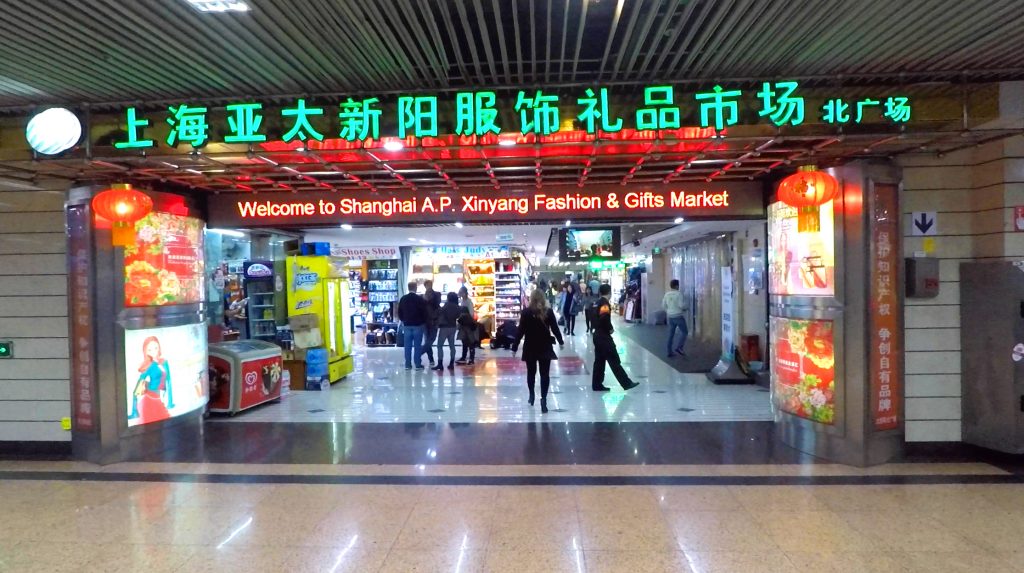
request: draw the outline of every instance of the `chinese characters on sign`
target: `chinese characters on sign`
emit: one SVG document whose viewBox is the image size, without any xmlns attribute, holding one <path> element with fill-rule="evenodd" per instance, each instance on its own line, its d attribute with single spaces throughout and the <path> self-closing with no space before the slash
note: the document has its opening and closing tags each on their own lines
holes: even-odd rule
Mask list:
<svg viewBox="0 0 1024 573">
<path fill-rule="evenodd" d="M 875 188 L 871 226 L 872 255 L 871 262 L 870 343 L 870 377 L 872 422 L 876 430 L 888 430 L 899 428 L 900 394 L 899 385 L 902 378 L 900 358 L 902 354 L 901 332 L 897 318 L 900 314 L 898 288 L 898 245 L 899 235 L 896 186 L 875 184 Z"/>
<path fill-rule="evenodd" d="M 659 130 L 680 129 L 683 115 L 692 111 L 700 127 L 721 130 L 739 123 L 744 116 L 744 96 L 756 96 L 758 116 L 779 127 L 802 125 L 810 111 L 796 81 L 763 82 L 756 94 L 717 85 L 687 97 L 679 97 L 672 86 L 648 86 L 643 89 L 643 100 L 631 113 L 610 104 L 611 92 L 608 87 L 589 87 L 568 98 L 538 90 L 518 90 L 509 100 L 519 120 L 518 125 L 502 126 L 498 94 L 493 91 L 458 91 L 450 101 L 442 101 L 435 95 L 398 96 L 390 112 L 398 137 L 437 137 L 442 125 L 453 124 L 456 135 L 480 137 L 514 131 L 545 136 L 562 130 L 560 103 L 575 104 L 575 118 L 587 133 L 614 133 L 626 128 L 627 118 L 639 130 Z M 170 128 L 164 142 L 172 148 L 184 143 L 197 149 L 211 142 L 260 144 L 268 140 L 265 120 L 270 113 L 281 121 L 281 142 L 324 140 L 326 135 L 313 125 L 336 117 L 330 131 L 347 142 L 379 139 L 383 118 L 382 99 L 375 97 L 356 100 L 350 97 L 336 106 L 337 113 L 311 104 L 301 97 L 291 106 L 270 112 L 257 102 L 234 102 L 224 108 L 226 124 L 223 134 L 211 125 L 209 108 L 183 103 L 167 107 L 164 120 Z M 909 96 L 893 96 L 852 100 L 834 97 L 826 98 L 817 115 L 822 124 L 840 125 L 879 121 L 902 125 L 910 121 L 913 112 Z M 125 135 L 113 144 L 117 149 L 144 149 L 156 146 L 156 141 L 145 134 L 152 124 L 135 106 L 124 110 Z M 449 122 L 439 114 L 443 104 L 454 108 L 454 120 Z"/>
<path fill-rule="evenodd" d="M 94 412 L 95 398 L 92 292 L 91 287 L 92 261 L 90 241 L 91 227 L 86 205 L 77 205 L 68 207 L 67 214 L 69 269 L 69 288 L 71 319 L 71 338 L 70 343 L 72 422 L 74 431 L 91 432 L 95 430 L 96 417 Z"/>
</svg>

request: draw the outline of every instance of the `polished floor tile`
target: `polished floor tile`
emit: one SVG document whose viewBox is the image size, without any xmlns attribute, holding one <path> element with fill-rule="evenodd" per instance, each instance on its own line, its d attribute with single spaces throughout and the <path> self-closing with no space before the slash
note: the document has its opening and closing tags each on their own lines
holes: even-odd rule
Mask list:
<svg viewBox="0 0 1024 573">
<path fill-rule="evenodd" d="M 677 550 L 679 546 L 665 516 L 659 512 L 647 512 L 627 513 L 619 511 L 581 511 L 579 515 L 582 537 L 582 546 L 584 550 L 612 550 L 666 551 Z"/>
<path fill-rule="evenodd" d="M 292 555 L 292 550 L 279 547 L 200 547 L 177 572 L 199 573 L 278 573 L 287 570 L 286 565 Z"/>
<path fill-rule="evenodd" d="M 429 371 L 407 371 L 401 368 L 401 348 L 356 348 L 355 371 L 328 391 L 296 391 L 285 396 L 279 404 L 268 404 L 232 417 L 213 417 L 210 421 L 230 423 L 259 422 L 488 423 L 527 422 L 630 422 L 771 421 L 769 395 L 753 385 L 714 385 L 701 374 L 682 374 L 627 337 L 617 337 L 629 374 L 642 385 L 626 394 L 620 389 L 609 372 L 605 382 L 614 390 L 604 395 L 591 392 L 592 341 L 582 335 L 570 338 L 552 368 L 552 382 L 548 415 L 527 404 L 524 363 L 506 350 L 478 350 L 477 364 L 437 374 Z"/>
<path fill-rule="evenodd" d="M 434 550 L 430 549 L 420 550 L 394 549 L 389 553 L 378 573 L 436 573 L 447 572 L 470 573 L 481 573 L 485 571 L 485 564 L 487 555 L 486 550 L 468 548 L 468 544 L 463 544 L 453 550 Z"/>
<path fill-rule="evenodd" d="M 290 573 L 361 573 L 378 571 L 383 565 L 388 553 L 387 549 L 373 547 L 361 546 L 358 538 L 353 538 L 342 547 L 328 548 L 298 548 L 292 551 L 285 557 L 282 571 Z"/>
<path fill-rule="evenodd" d="M 885 512 L 871 511 L 839 513 L 839 517 L 861 534 L 879 538 L 883 548 L 895 551 L 971 552 L 979 549 L 966 538 L 945 526 L 929 514 L 922 512 L 907 510 L 896 512 Z"/>
<path fill-rule="evenodd" d="M 761 525 L 755 522 L 749 513 L 742 511 L 684 511 L 667 513 L 668 518 L 676 534 L 679 546 L 688 552 L 712 552 L 733 551 L 756 552 L 769 551 L 777 549 L 777 545 Z"/>
<path fill-rule="evenodd" d="M 706 573 L 798 573 L 802 572 L 788 558 L 783 552 L 776 550 L 754 551 L 687 551 L 688 566 L 695 572 Z"/>
<path fill-rule="evenodd" d="M 753 512 L 753 526 L 767 533 L 771 540 L 783 551 L 802 551 L 809 547 L 821 552 L 840 552 L 876 550 L 887 546 L 876 532 L 859 531 L 832 511 L 806 511 L 800 510 L 782 511 Z"/>
<path fill-rule="evenodd" d="M 910 570 L 912 560 L 910 555 L 903 553 L 876 551 L 854 552 L 821 552 L 805 551 L 803 552 L 790 552 L 786 554 L 790 561 L 798 571 L 804 571 L 818 573 L 906 573 Z"/>
<path fill-rule="evenodd" d="M 1020 532 L 1024 530 L 1024 512 L 1016 502 L 1024 492 L 1024 485 L 917 486 L 440 486 L 281 484 L 205 484 L 229 488 L 189 488 L 187 483 L 104 482 L 110 489 L 89 482 L 20 480 L 0 482 L 7 496 L 0 500 L 0 571 L 24 573 L 97 571 L 175 573 L 212 572 L 389 572 L 640 573 L 947 572 L 1024 573 L 1024 552 L 1020 548 Z M 49 503 L 39 503 L 40 492 L 61 492 Z M 935 493 L 948 507 L 923 501 Z M 212 503 L 217 492 L 225 493 L 226 502 Z M 199 498 L 186 504 L 190 490 Z M 855 502 L 858 493 L 871 501 Z M 92 496 L 104 503 L 91 505 Z"/>
<path fill-rule="evenodd" d="M 585 570 L 589 573 L 691 573 L 701 573 L 690 568 L 686 553 L 680 551 L 585 551 Z"/>
<path fill-rule="evenodd" d="M 552 550 L 539 548 L 527 551 L 519 550 L 493 549 L 488 551 L 483 568 L 487 573 L 580 573 L 585 570 L 583 550 Z"/>
<path fill-rule="evenodd" d="M 109 573 L 171 573 L 179 571 L 192 556 L 200 552 L 202 548 L 197 546 L 179 546 L 169 545 L 112 543 L 94 547 L 95 556 L 89 563 L 87 570 Z"/>
</svg>

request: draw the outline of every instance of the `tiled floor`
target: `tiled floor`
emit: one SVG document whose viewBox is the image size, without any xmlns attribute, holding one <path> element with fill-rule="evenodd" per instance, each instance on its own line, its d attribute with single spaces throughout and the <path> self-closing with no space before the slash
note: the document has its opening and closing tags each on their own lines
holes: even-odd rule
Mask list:
<svg viewBox="0 0 1024 573">
<path fill-rule="evenodd" d="M 0 572 L 145 571 L 151 573 L 179 571 L 468 572 L 760 572 L 1024 572 L 1024 553 L 1019 540 L 1024 527 L 1024 485 L 684 486 L 509 486 L 425 486 L 91 482 L 17 480 L 0 482 Z"/>
<path fill-rule="evenodd" d="M 456 366 L 455 372 L 405 371 L 400 348 L 359 348 L 356 353 L 356 371 L 327 392 L 293 392 L 277 404 L 268 404 L 232 417 L 214 417 L 213 421 L 240 422 L 282 422 L 483 423 L 544 421 L 555 422 L 679 422 L 768 421 L 772 419 L 768 392 L 756 385 L 713 385 L 701 374 L 682 374 L 627 337 L 618 337 L 619 350 L 626 369 L 642 386 L 624 393 L 609 370 L 604 383 L 614 391 L 602 394 L 591 392 L 592 341 L 583 333 L 568 339 L 552 369 L 552 384 L 548 414 L 542 416 L 538 405 L 532 408 L 527 405 L 525 364 L 506 350 L 479 350 L 475 367 Z"/>
</svg>

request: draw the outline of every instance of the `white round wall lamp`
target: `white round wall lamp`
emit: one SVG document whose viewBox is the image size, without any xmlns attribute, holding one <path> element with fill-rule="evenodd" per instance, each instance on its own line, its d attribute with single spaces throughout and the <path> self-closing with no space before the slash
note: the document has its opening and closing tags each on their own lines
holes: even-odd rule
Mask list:
<svg viewBox="0 0 1024 573">
<path fill-rule="evenodd" d="M 33 116 L 26 127 L 26 138 L 31 148 L 38 153 L 45 155 L 56 155 L 71 148 L 78 143 L 82 135 L 82 126 L 80 121 L 74 113 L 65 108 L 56 107 L 47 109 Z"/>
</svg>

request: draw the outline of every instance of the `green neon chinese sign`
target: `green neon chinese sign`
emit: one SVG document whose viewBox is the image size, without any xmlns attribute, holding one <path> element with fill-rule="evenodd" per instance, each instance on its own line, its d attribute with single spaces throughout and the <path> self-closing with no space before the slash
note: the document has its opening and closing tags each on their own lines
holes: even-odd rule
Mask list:
<svg viewBox="0 0 1024 573">
<path fill-rule="evenodd" d="M 459 91 L 443 98 L 436 95 L 402 95 L 389 100 L 382 97 L 347 98 L 333 103 L 300 98 L 278 109 L 267 109 L 263 103 L 248 101 L 232 102 L 221 110 L 184 102 L 166 107 L 163 118 L 145 117 L 136 106 L 123 110 L 123 132 L 113 144 L 119 150 L 146 150 L 157 145 L 151 134 L 162 120 L 168 131 L 161 141 L 170 148 L 185 145 L 198 149 L 210 143 L 259 144 L 275 139 L 284 143 L 322 141 L 329 137 L 362 144 L 386 136 L 425 138 L 451 132 L 458 136 L 482 138 L 517 132 L 523 135 L 549 136 L 565 129 L 563 118 L 572 118 L 581 131 L 597 136 L 633 129 L 641 131 L 678 130 L 686 124 L 720 132 L 738 124 L 768 122 L 778 128 L 804 126 L 815 113 L 818 123 L 835 126 L 866 123 L 907 124 L 913 117 L 910 97 L 899 95 L 851 100 L 840 97 L 825 97 L 808 104 L 797 81 L 762 82 L 760 86 L 746 91 L 721 85 L 686 95 L 670 85 L 647 86 L 630 108 L 612 105 L 612 95 L 627 96 L 634 91 L 623 89 L 615 95 L 610 87 L 580 87 L 573 98 L 540 89 L 515 91 L 504 100 L 494 91 Z M 391 133 L 382 133 L 386 125 Z"/>
</svg>

